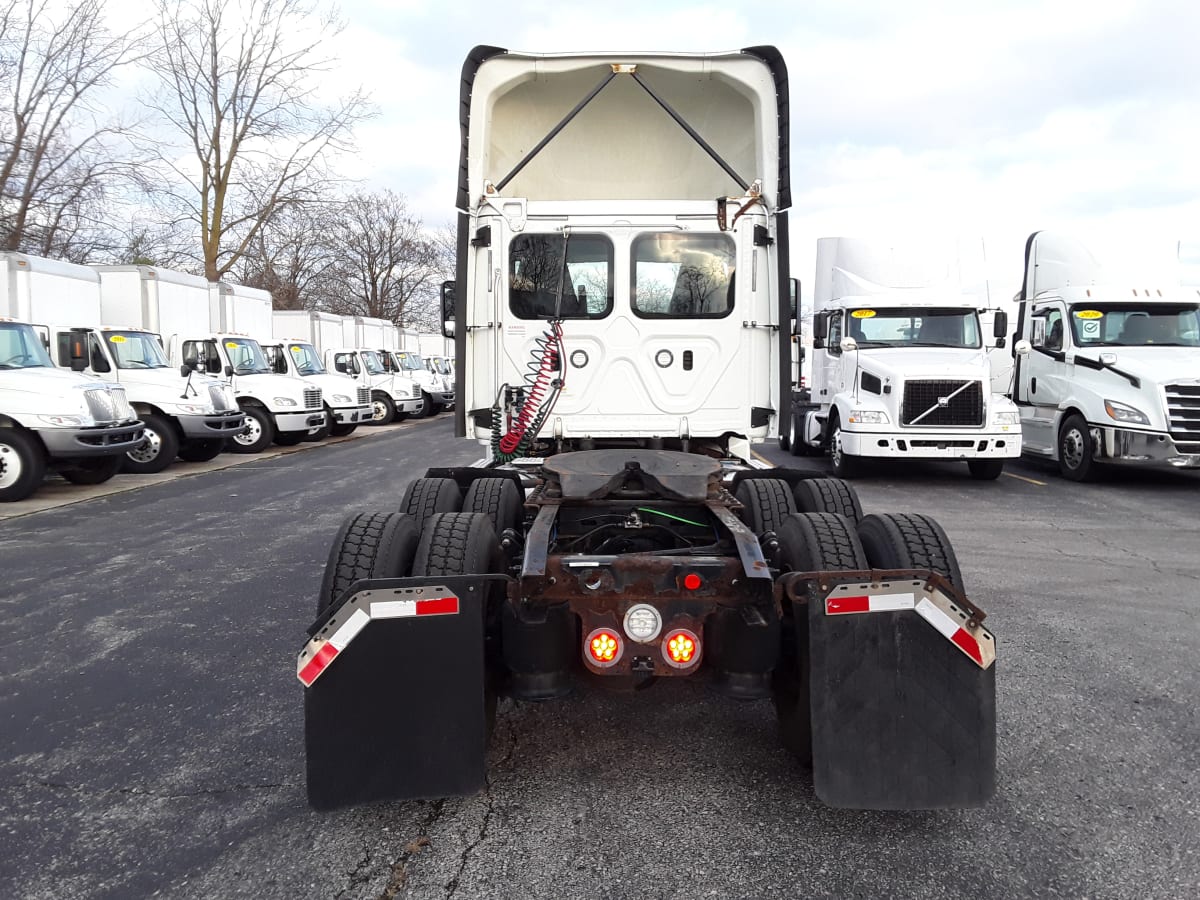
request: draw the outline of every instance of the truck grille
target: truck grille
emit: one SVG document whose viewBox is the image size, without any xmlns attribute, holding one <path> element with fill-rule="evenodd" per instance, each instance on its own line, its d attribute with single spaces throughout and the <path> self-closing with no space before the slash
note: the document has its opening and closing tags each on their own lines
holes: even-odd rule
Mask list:
<svg viewBox="0 0 1200 900">
<path fill-rule="evenodd" d="M 322 391 L 318 388 L 304 388 L 304 401 L 306 409 L 321 409 L 323 405 L 322 400 Z"/>
<path fill-rule="evenodd" d="M 1169 432 L 1179 451 L 1185 453 L 1200 453 L 1200 382 L 1189 384 L 1171 384 L 1165 386 L 1168 414 Z"/>
<path fill-rule="evenodd" d="M 106 423 L 126 421 L 135 417 L 128 402 L 124 389 L 119 387 L 111 388 L 95 388 L 85 391 L 85 398 L 92 418 L 98 423 Z"/>
<path fill-rule="evenodd" d="M 225 384 L 209 384 L 210 401 L 214 408 L 218 412 L 229 411 L 237 409 L 236 401 L 231 390 Z"/>
<path fill-rule="evenodd" d="M 368 405 L 371 403 L 371 396 L 369 388 L 363 387 L 359 387 L 357 390 L 357 401 L 359 406 Z"/>
<path fill-rule="evenodd" d="M 901 425 L 919 427 L 978 427 L 983 425 L 984 410 L 982 382 L 957 380 L 918 380 L 905 382 L 901 419 Z M 941 400 L 949 398 L 946 405 L 941 405 Z"/>
</svg>

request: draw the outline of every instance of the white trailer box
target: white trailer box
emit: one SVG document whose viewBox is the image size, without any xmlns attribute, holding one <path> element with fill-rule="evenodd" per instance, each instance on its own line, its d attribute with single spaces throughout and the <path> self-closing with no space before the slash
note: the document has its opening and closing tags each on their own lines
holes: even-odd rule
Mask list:
<svg viewBox="0 0 1200 900">
<path fill-rule="evenodd" d="M 210 329 L 215 332 L 248 335 L 258 340 L 267 339 L 272 336 L 272 299 L 268 291 L 222 282 L 210 285 Z"/>
<path fill-rule="evenodd" d="M 34 324 L 46 325 L 70 323 L 85 326 L 99 325 L 100 280 L 97 273 L 87 266 L 15 253 L 6 253 L 8 269 L 2 289 L 4 302 L 0 304 L 0 314 Z"/>
<path fill-rule="evenodd" d="M 96 266 L 100 277 L 101 321 L 104 325 L 141 328 L 160 335 L 166 347 L 170 348 L 173 338 L 181 334 L 208 331 L 210 327 L 209 284 L 203 277 L 147 266 Z"/>
<path fill-rule="evenodd" d="M 302 338 L 311 343 L 321 355 L 327 349 L 344 345 L 344 317 L 320 311 L 299 310 L 273 311 L 272 318 L 273 337 L 277 339 Z"/>
</svg>

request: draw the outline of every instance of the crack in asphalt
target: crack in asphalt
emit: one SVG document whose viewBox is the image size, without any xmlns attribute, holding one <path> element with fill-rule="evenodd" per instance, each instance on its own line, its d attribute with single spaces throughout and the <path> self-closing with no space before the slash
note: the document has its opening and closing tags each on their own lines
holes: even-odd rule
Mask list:
<svg viewBox="0 0 1200 900">
<path fill-rule="evenodd" d="M 462 876 L 472 854 L 478 846 L 486 840 L 490 824 L 495 808 L 495 797 L 492 791 L 492 776 L 489 772 L 485 777 L 484 795 L 487 804 L 478 835 L 461 853 L 458 868 L 454 876 L 445 886 L 446 900 L 452 900 L 458 890 Z M 505 755 L 493 768 L 497 772 L 510 762 L 518 745 L 518 732 L 515 724 L 509 719 L 510 742 Z"/>
<path fill-rule="evenodd" d="M 138 787 L 99 789 L 42 779 L 22 782 L 16 786 L 31 787 L 39 787 L 88 796 L 127 795 L 166 801 L 204 797 L 214 797 L 232 793 L 248 791 L 268 791 L 281 789 L 289 786 L 283 783 L 253 784 L 237 784 L 224 788 L 200 789 L 195 791 L 170 794 L 158 792 Z"/>
<path fill-rule="evenodd" d="M 383 892 L 379 894 L 377 900 L 393 900 L 405 886 L 407 882 L 409 862 L 425 847 L 431 844 L 429 832 L 442 815 L 446 803 L 445 799 L 430 801 L 429 813 L 419 827 L 417 836 L 406 844 L 401 855 L 391 866 L 389 880 Z"/>
<path fill-rule="evenodd" d="M 352 891 L 370 880 L 369 870 L 372 860 L 371 847 L 368 839 L 364 838 L 363 843 L 363 856 L 356 865 L 354 869 L 348 872 L 349 884 L 335 895 L 338 900 L 345 897 Z"/>
</svg>

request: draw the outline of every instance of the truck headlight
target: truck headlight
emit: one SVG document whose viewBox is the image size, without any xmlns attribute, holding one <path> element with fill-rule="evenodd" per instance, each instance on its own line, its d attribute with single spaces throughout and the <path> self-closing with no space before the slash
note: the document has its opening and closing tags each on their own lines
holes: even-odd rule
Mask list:
<svg viewBox="0 0 1200 900">
<path fill-rule="evenodd" d="M 349 405 L 353 402 L 352 398 L 346 395 L 336 395 L 332 395 L 332 400 L 339 405 Z"/>
<path fill-rule="evenodd" d="M 298 405 L 296 401 L 290 398 L 284 397 L 274 397 L 274 403 L 283 407 L 295 407 Z"/>
<path fill-rule="evenodd" d="M 1149 425 L 1149 419 L 1143 412 L 1127 404 L 1105 399 L 1104 404 L 1105 410 L 1112 420 L 1128 424 Z"/>
<path fill-rule="evenodd" d="M 1018 411 L 1000 411 L 993 413 L 992 424 L 997 425 L 1017 425 L 1020 421 L 1020 416 Z"/>
<path fill-rule="evenodd" d="M 870 409 L 856 409 L 851 411 L 847 419 L 848 423 L 865 424 L 881 424 L 885 425 L 890 423 L 889 417 L 885 411 Z"/>
<path fill-rule="evenodd" d="M 41 421 L 52 426 L 63 427 L 76 427 L 89 426 L 94 424 L 90 417 L 78 416 L 39 415 L 37 418 Z"/>
</svg>

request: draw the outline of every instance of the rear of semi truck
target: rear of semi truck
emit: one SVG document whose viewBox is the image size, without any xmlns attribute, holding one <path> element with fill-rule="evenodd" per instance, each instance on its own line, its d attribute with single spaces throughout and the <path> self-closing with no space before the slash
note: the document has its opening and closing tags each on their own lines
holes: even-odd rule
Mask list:
<svg viewBox="0 0 1200 900">
<path fill-rule="evenodd" d="M 812 771 L 817 796 L 834 806 L 908 809 L 981 804 L 993 793 L 995 751 L 995 648 L 982 611 L 968 599 L 950 540 L 934 520 L 914 513 L 868 514 L 845 482 L 761 465 L 750 448 L 787 425 L 790 360 L 788 85 L 784 61 L 773 47 L 698 56 L 660 53 L 535 55 L 479 46 L 463 65 L 457 279 L 442 288 L 445 328 L 456 340 L 458 433 L 479 442 L 484 457 L 472 466 L 432 468 L 406 488 L 397 508 L 355 513 L 335 537 L 297 675 L 304 687 L 308 796 L 314 807 L 467 794 L 483 789 L 497 695 L 550 701 L 592 680 L 635 689 L 665 678 L 701 678 L 732 697 L 773 701 L 784 745 Z"/>
</svg>

